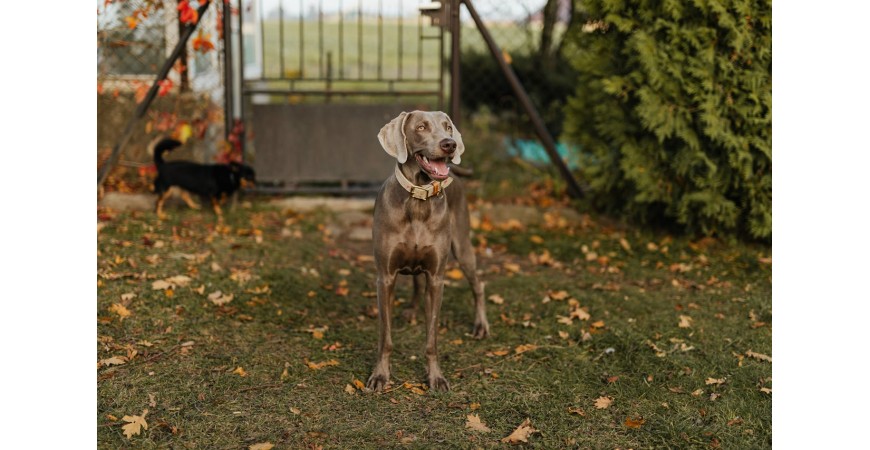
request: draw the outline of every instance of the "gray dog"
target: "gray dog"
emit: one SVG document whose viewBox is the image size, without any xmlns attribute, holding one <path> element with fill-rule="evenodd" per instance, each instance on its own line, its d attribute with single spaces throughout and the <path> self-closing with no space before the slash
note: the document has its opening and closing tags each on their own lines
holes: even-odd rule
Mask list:
<svg viewBox="0 0 870 450">
<path fill-rule="evenodd" d="M 390 377 L 390 356 L 393 346 L 391 336 L 391 315 L 397 275 L 412 275 L 414 288 L 411 309 L 423 297 L 425 308 L 427 337 L 426 346 L 428 381 L 431 390 L 449 391 L 449 385 L 439 366 L 437 354 L 437 337 L 446 263 L 451 252 L 473 289 L 475 307 L 474 338 L 483 338 L 489 335 L 489 324 L 486 317 L 483 286 L 476 273 L 476 259 L 470 240 L 470 221 L 464 190 L 460 180 L 449 176 L 448 158 L 453 164 L 459 164 L 464 148 L 461 135 L 444 112 L 413 111 L 409 113 L 403 112 L 380 130 L 378 138 L 385 151 L 397 159 L 395 174 L 385 181 L 377 197 L 374 210 L 373 229 L 374 256 L 377 269 L 377 288 L 379 315 L 379 340 L 376 364 L 367 384 L 368 389 L 380 391 L 388 384 Z"/>
</svg>

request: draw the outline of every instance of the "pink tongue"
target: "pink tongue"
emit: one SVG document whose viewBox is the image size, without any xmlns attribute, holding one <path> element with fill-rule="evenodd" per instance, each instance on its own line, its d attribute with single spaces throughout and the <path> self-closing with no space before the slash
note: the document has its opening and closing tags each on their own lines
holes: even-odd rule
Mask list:
<svg viewBox="0 0 870 450">
<path fill-rule="evenodd" d="M 448 169 L 447 165 L 446 160 L 434 161 L 430 161 L 430 166 L 434 171 L 436 175 L 443 176 L 448 176 Z"/>
</svg>

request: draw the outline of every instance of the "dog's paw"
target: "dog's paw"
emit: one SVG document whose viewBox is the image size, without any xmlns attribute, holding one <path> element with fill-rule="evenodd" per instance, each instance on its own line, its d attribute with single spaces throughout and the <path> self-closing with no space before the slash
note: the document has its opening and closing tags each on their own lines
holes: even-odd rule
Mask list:
<svg viewBox="0 0 870 450">
<path fill-rule="evenodd" d="M 472 334 L 475 339 L 484 339 L 490 335 L 490 328 L 488 322 L 483 322 L 475 323 Z"/>
<path fill-rule="evenodd" d="M 433 391 L 446 392 L 450 390 L 449 384 L 447 380 L 441 375 L 437 375 L 429 378 L 429 388 Z"/>
<path fill-rule="evenodd" d="M 379 374 L 372 374 L 368 380 L 365 388 L 375 392 L 380 392 L 386 387 L 389 382 L 389 375 Z"/>
</svg>

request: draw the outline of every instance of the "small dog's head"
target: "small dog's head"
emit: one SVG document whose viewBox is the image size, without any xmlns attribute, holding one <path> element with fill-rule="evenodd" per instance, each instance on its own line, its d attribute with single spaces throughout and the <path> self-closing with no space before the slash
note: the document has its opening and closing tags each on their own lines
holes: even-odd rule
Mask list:
<svg viewBox="0 0 870 450">
<path fill-rule="evenodd" d="M 246 188 L 250 185 L 252 186 L 256 183 L 255 172 L 253 168 L 247 165 L 241 163 L 235 162 L 230 162 L 229 166 L 232 171 L 239 177 L 241 187 Z"/>
<path fill-rule="evenodd" d="M 414 112 L 403 112 L 383 127 L 378 134 L 378 138 L 382 146 L 387 153 L 395 157 L 400 164 L 406 164 L 411 154 L 418 167 L 431 178 L 437 180 L 445 180 L 449 174 L 448 160 L 457 165 L 461 162 L 461 157 L 465 149 L 461 135 L 452 122 L 448 115 L 442 112 L 412 111 Z"/>
</svg>

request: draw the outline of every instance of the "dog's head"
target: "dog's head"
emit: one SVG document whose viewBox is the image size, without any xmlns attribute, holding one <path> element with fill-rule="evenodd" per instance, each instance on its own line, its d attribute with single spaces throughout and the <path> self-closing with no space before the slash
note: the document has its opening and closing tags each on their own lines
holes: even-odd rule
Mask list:
<svg viewBox="0 0 870 450">
<path fill-rule="evenodd" d="M 399 163 L 404 165 L 415 164 L 429 177 L 436 180 L 445 180 L 449 174 L 448 160 L 457 165 L 461 162 L 461 157 L 465 149 L 461 135 L 448 115 L 442 112 L 412 111 L 414 112 L 403 112 L 383 127 L 378 134 L 378 139 L 386 152 L 396 158 Z"/>
<path fill-rule="evenodd" d="M 247 165 L 241 163 L 235 162 L 230 162 L 229 165 L 230 169 L 233 173 L 239 177 L 241 187 L 244 188 L 248 187 L 248 185 L 252 185 L 256 183 L 255 173 L 254 169 Z"/>
</svg>

